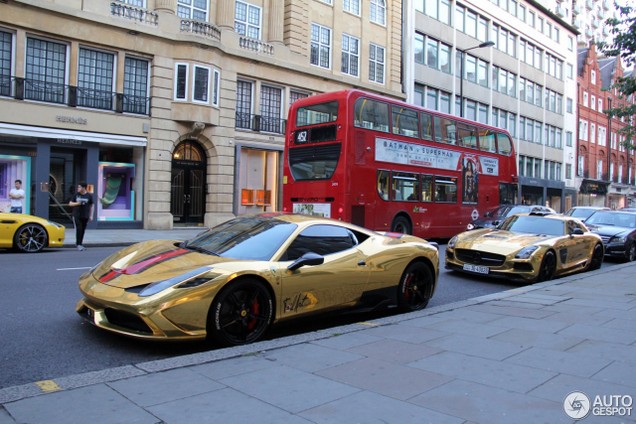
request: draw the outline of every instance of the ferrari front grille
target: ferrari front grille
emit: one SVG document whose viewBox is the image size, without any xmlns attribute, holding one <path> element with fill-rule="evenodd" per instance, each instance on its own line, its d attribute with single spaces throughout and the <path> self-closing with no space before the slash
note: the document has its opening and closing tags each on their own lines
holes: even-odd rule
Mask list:
<svg viewBox="0 0 636 424">
<path fill-rule="evenodd" d="M 466 249 L 455 249 L 455 257 L 459 260 L 463 262 L 472 264 L 488 266 L 501 266 L 505 261 L 505 256 L 482 251 L 477 251 Z"/>
<path fill-rule="evenodd" d="M 114 325 L 124 328 L 139 332 L 145 333 L 152 334 L 151 330 L 145 322 L 139 317 L 133 314 L 125 312 L 110 308 L 106 308 L 104 312 L 109 322 Z"/>
</svg>

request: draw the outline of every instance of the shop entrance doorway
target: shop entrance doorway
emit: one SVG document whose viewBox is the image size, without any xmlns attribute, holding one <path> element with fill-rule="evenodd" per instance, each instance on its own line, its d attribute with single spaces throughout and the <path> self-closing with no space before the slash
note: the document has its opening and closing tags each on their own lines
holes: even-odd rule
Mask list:
<svg viewBox="0 0 636 424">
<path fill-rule="evenodd" d="M 171 196 L 171 210 L 174 226 L 195 226 L 203 224 L 205 212 L 205 190 L 207 161 L 202 149 L 195 141 L 187 140 L 178 145 L 173 154 L 172 167 Z"/>
</svg>

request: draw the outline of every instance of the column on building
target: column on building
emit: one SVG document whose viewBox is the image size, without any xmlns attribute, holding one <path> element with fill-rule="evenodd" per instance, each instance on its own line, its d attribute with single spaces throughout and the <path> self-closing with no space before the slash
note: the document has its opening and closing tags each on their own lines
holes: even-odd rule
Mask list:
<svg viewBox="0 0 636 424">
<path fill-rule="evenodd" d="M 269 34 L 268 41 L 272 43 L 276 43 L 283 44 L 283 37 L 284 25 L 283 21 L 284 15 L 284 2 L 280 1 L 270 1 L 269 20 Z"/>
<path fill-rule="evenodd" d="M 232 29 L 234 26 L 234 0 L 218 0 L 217 10 L 216 23 L 220 28 L 227 28 Z"/>
</svg>

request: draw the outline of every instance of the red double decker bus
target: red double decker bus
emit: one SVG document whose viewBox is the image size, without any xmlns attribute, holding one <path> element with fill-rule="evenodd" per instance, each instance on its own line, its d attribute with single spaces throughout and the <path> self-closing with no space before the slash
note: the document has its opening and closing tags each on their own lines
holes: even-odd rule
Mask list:
<svg viewBox="0 0 636 424">
<path fill-rule="evenodd" d="M 467 224 L 502 203 L 515 203 L 517 196 L 517 169 L 512 138 L 505 130 L 418 107 L 399 101 L 357 90 L 343 91 L 321 94 L 298 100 L 291 105 L 287 126 L 283 181 L 283 211 L 320 215 L 342 220 L 376 230 L 402 232 L 426 238 L 448 238 L 466 229 Z"/>
</svg>

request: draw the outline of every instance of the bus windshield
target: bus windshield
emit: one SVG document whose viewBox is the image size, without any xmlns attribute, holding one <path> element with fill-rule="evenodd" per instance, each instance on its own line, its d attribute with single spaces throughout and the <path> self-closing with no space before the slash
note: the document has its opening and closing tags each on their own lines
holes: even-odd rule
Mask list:
<svg viewBox="0 0 636 424">
<path fill-rule="evenodd" d="M 338 119 L 338 101 L 330 101 L 332 102 L 321 103 L 297 108 L 296 125 L 297 127 L 334 122 Z"/>
</svg>

